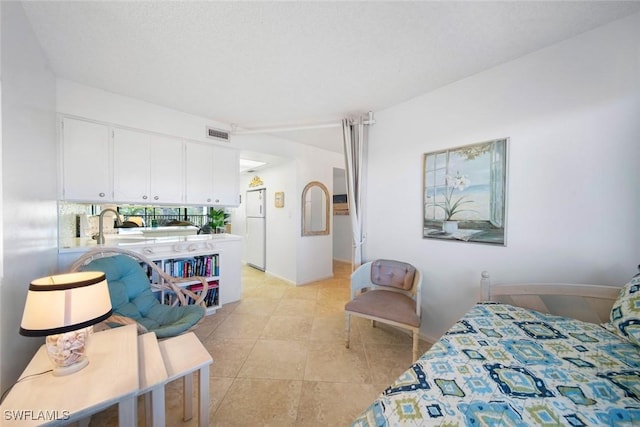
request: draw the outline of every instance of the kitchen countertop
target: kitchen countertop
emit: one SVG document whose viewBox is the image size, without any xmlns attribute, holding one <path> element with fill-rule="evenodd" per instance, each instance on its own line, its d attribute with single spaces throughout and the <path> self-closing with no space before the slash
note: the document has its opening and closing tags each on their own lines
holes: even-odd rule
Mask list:
<svg viewBox="0 0 640 427">
<path fill-rule="evenodd" d="M 105 234 L 105 247 L 138 248 L 155 245 L 183 243 L 191 243 L 211 241 L 219 242 L 222 241 L 243 240 L 241 236 L 223 233 L 223 234 L 180 235 L 168 236 L 154 236 L 150 237 L 140 233 L 135 233 L 128 232 L 120 234 Z M 64 253 L 85 252 L 91 249 L 98 247 L 97 241 L 89 237 L 82 237 L 80 238 L 74 238 L 60 239 L 59 248 L 59 253 Z"/>
</svg>

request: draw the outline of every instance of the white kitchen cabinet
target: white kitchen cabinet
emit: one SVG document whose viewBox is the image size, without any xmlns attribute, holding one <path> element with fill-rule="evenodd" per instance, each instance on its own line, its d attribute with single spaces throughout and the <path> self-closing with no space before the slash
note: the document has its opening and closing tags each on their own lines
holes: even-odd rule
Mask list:
<svg viewBox="0 0 640 427">
<path fill-rule="evenodd" d="M 113 192 L 111 170 L 110 132 L 108 126 L 88 121 L 69 118 L 63 118 L 61 126 L 61 162 L 62 190 L 61 199 L 71 201 L 109 202 L 113 200 Z"/>
<path fill-rule="evenodd" d="M 214 146 L 191 142 L 185 143 L 185 200 L 187 204 L 198 205 L 213 205 L 213 160 Z"/>
<path fill-rule="evenodd" d="M 214 146 L 212 170 L 213 168 L 213 204 L 224 206 L 238 206 L 240 203 L 239 194 L 239 154 L 237 150 Z"/>
<path fill-rule="evenodd" d="M 190 142 L 186 142 L 186 171 L 185 175 L 186 189 L 186 203 L 191 204 L 225 206 L 239 206 L 239 154 L 237 150 L 217 146 Z"/>
<path fill-rule="evenodd" d="M 149 132 L 79 119 L 63 117 L 61 127 L 61 200 L 95 203 L 125 203 L 149 205 L 236 206 L 240 205 L 239 192 L 239 153 L 236 149 L 160 135 Z"/>
<path fill-rule="evenodd" d="M 114 158 L 114 201 L 125 203 L 154 204 L 174 204 L 183 203 L 183 191 L 184 187 L 182 154 L 183 150 L 182 141 L 173 138 L 119 128 L 115 128 L 113 136 Z"/>
</svg>

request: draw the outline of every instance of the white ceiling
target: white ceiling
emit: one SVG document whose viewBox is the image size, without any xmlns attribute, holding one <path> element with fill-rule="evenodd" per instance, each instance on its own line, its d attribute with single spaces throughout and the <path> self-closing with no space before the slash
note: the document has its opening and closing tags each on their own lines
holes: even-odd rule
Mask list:
<svg viewBox="0 0 640 427">
<path fill-rule="evenodd" d="M 337 122 L 345 116 L 383 109 L 622 17 L 640 11 L 640 2 L 603 1 L 543 1 L 459 2 L 437 1 L 346 2 L 342 1 L 312 2 L 194 2 L 27 1 L 22 4 L 56 75 L 80 83 L 249 129 Z M 280 133 L 279 136 L 341 152 L 341 130 L 334 129 Z"/>
</svg>

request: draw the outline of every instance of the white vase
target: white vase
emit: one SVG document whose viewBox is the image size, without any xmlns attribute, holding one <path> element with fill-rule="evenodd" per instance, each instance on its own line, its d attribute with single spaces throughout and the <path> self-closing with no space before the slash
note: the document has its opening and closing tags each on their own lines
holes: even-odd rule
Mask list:
<svg viewBox="0 0 640 427">
<path fill-rule="evenodd" d="M 450 221 L 444 221 L 443 224 L 443 231 L 447 234 L 454 234 L 458 229 L 458 222 L 456 221 L 452 221 L 448 220 Z"/>
</svg>

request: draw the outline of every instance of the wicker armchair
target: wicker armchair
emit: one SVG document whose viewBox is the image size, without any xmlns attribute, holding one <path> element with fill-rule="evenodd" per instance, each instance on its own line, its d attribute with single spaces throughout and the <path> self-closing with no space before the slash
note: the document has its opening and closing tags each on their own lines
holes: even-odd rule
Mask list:
<svg viewBox="0 0 640 427">
<path fill-rule="evenodd" d="M 169 275 L 148 258 L 136 252 L 115 247 L 100 247 L 85 253 L 71 265 L 70 271 L 87 271 L 92 270 L 103 271 L 107 276 L 114 315 L 105 321 L 107 325 L 112 326 L 133 323 L 137 324 L 139 333 L 153 331 L 159 339 L 180 334 L 192 328 L 204 317 L 206 306 L 204 300 L 209 286 L 207 280 L 202 277 L 177 278 Z M 164 304 L 156 298 L 154 291 L 171 291 L 176 297 L 170 306 Z M 178 285 L 181 283 L 199 281 L 202 285 L 202 291 L 198 294 Z M 159 283 L 150 283 L 145 268 L 150 269 L 160 278 Z"/>
</svg>

